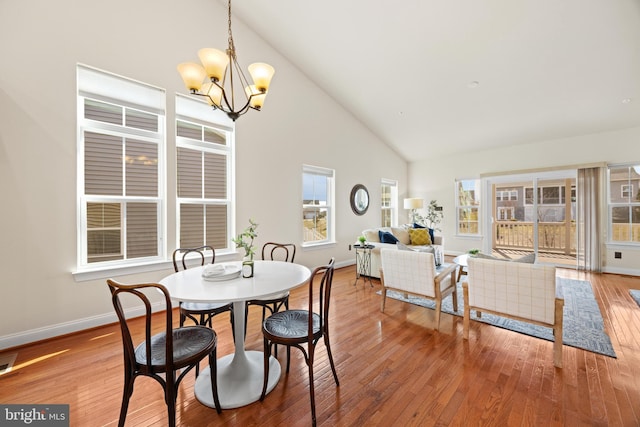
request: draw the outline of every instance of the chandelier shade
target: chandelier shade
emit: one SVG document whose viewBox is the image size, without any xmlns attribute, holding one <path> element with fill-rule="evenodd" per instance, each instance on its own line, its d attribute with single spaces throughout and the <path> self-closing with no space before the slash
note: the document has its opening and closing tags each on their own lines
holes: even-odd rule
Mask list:
<svg viewBox="0 0 640 427">
<path fill-rule="evenodd" d="M 201 64 L 191 62 L 178 64 L 177 68 L 187 89 L 192 94 L 205 97 L 211 106 L 224 112 L 234 121 L 241 115 L 252 109 L 259 111 L 263 106 L 275 69 L 266 63 L 253 63 L 247 68 L 254 84 L 249 83 L 237 61 L 237 56 L 231 30 L 231 0 L 228 0 L 228 47 L 225 52 L 212 48 L 203 48 L 197 51 Z"/>
</svg>

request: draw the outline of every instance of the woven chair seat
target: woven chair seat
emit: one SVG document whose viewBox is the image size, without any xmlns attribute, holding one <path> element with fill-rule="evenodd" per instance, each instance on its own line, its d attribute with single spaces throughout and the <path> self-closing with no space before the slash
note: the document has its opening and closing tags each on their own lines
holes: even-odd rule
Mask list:
<svg viewBox="0 0 640 427">
<path fill-rule="evenodd" d="M 308 310 L 288 310 L 276 313 L 267 318 L 264 323 L 264 331 L 272 336 L 290 339 L 298 339 L 305 342 L 308 338 L 309 314 Z M 313 336 L 320 335 L 320 317 L 315 313 L 313 313 Z"/>
<path fill-rule="evenodd" d="M 187 365 L 194 355 L 202 351 L 216 341 L 216 334 L 212 329 L 202 326 L 188 326 L 173 330 L 173 349 L 174 365 L 178 367 L 182 366 L 187 361 Z M 166 333 L 162 332 L 151 337 L 151 350 L 152 356 L 151 360 L 152 366 L 162 366 L 166 364 L 166 357 L 165 353 L 166 345 Z M 147 355 L 145 343 L 144 342 L 136 347 L 135 354 L 136 362 L 145 365 Z"/>
</svg>

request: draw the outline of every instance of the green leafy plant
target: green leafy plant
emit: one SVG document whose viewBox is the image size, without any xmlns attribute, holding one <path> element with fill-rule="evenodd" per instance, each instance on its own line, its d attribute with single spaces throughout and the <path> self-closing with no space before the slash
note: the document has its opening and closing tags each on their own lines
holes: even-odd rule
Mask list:
<svg viewBox="0 0 640 427">
<path fill-rule="evenodd" d="M 258 224 L 251 219 L 249 219 L 250 225 L 240 234 L 235 238 L 231 240 L 236 244 L 236 248 L 243 248 L 245 252 L 245 258 L 252 260 L 255 253 L 253 245 L 254 240 L 257 236 L 256 229 Z"/>
<path fill-rule="evenodd" d="M 358 239 L 361 245 L 364 245 L 366 241 L 366 240 L 365 236 L 362 236 L 362 235 L 358 237 Z"/>
<path fill-rule="evenodd" d="M 480 253 L 480 249 L 474 248 L 475 249 L 471 249 L 467 252 L 472 255 L 478 255 L 476 254 Z"/>
<path fill-rule="evenodd" d="M 442 230 L 438 226 L 443 218 L 442 208 L 438 206 L 436 200 L 431 200 L 426 208 L 426 215 L 422 216 L 423 215 L 416 214 L 416 222 L 435 230 L 440 231 Z"/>
</svg>

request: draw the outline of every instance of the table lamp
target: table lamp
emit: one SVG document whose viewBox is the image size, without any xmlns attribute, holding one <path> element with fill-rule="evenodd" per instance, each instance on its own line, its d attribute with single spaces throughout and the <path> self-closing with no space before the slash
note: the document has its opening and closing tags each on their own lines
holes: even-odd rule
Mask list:
<svg viewBox="0 0 640 427">
<path fill-rule="evenodd" d="M 404 198 L 404 209 L 410 209 L 410 214 L 411 222 L 414 223 L 416 222 L 417 213 L 417 209 L 422 209 L 424 205 L 424 199 L 420 198 Z"/>
</svg>

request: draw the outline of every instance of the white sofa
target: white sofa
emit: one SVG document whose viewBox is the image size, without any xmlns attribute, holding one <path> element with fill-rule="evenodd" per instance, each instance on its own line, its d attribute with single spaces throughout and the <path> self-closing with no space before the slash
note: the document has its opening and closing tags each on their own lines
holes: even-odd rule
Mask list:
<svg viewBox="0 0 640 427">
<path fill-rule="evenodd" d="M 382 248 L 397 248 L 397 244 L 385 243 L 380 243 L 379 231 L 389 232 L 398 239 L 399 243 L 417 251 L 427 251 L 429 248 L 425 246 L 411 245 L 408 227 L 379 227 L 363 230 L 362 234 L 366 239 L 366 243 L 375 246 L 371 251 L 371 277 L 380 278 L 381 259 L 380 252 Z M 442 257 L 444 256 L 443 241 L 442 236 L 434 235 L 434 240 L 433 244 L 434 250 L 439 252 Z"/>
</svg>

